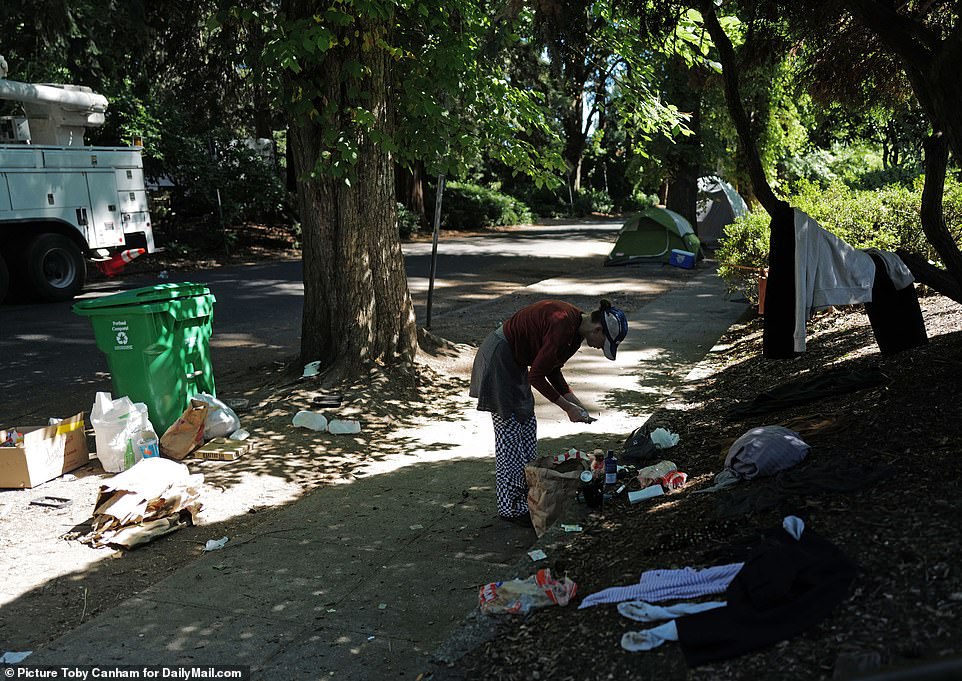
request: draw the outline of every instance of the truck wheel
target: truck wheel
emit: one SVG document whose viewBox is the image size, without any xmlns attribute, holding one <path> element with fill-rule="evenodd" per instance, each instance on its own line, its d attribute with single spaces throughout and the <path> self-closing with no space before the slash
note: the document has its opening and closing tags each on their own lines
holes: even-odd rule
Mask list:
<svg viewBox="0 0 962 681">
<path fill-rule="evenodd" d="M 80 292 L 85 282 L 86 266 L 82 253 L 75 243 L 63 235 L 52 233 L 40 234 L 28 243 L 25 254 L 25 265 L 28 284 L 38 297 L 45 301 L 54 302 L 70 300 Z"/>
<path fill-rule="evenodd" d="M 9 272 L 4 257 L 0 253 L 0 302 L 1 304 L 6 297 L 9 286 Z"/>
</svg>

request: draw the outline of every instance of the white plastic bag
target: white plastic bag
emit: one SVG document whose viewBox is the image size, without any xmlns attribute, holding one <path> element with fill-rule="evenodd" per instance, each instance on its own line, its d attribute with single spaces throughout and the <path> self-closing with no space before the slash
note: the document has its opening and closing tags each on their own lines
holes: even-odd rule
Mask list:
<svg viewBox="0 0 962 681">
<path fill-rule="evenodd" d="M 240 428 L 240 420 L 234 411 L 226 403 L 207 393 L 200 393 L 192 397 L 192 399 L 201 400 L 209 405 L 205 423 L 204 440 L 208 441 L 217 437 L 226 437 Z"/>
<path fill-rule="evenodd" d="M 134 403 L 126 396 L 113 400 L 109 392 L 97 392 L 91 411 L 91 423 L 95 430 L 96 454 L 105 471 L 115 473 L 122 472 L 141 459 L 141 452 L 136 444 L 142 430 L 154 431 L 149 419 L 147 406 L 143 403 Z M 125 462 L 125 455 L 129 447 L 132 452 L 132 460 Z"/>
<path fill-rule="evenodd" d="M 666 449 L 677 445 L 680 440 L 680 436 L 663 428 L 658 427 L 650 433 L 650 438 L 658 449 Z"/>
</svg>

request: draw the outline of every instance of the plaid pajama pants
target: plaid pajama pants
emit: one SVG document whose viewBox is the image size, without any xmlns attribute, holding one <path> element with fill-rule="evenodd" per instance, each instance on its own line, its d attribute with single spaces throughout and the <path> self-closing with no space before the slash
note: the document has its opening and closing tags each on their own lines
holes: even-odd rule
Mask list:
<svg viewBox="0 0 962 681">
<path fill-rule="evenodd" d="M 499 514 L 504 517 L 518 517 L 528 514 L 527 497 L 528 487 L 525 479 L 524 466 L 537 456 L 537 423 L 534 415 L 522 421 L 518 421 L 513 414 L 508 419 L 491 412 L 495 435 L 496 481 L 496 494 Z"/>
</svg>

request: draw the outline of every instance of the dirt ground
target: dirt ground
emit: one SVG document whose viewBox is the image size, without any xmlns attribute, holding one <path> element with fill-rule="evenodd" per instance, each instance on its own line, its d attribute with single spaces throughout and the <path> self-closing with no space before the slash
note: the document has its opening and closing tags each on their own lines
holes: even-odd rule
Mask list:
<svg viewBox="0 0 962 681">
<path fill-rule="evenodd" d="M 416 371 L 406 373 L 375 368 L 369 377 L 350 385 L 324 386 L 323 377 L 303 382 L 293 357 L 267 365 L 217 373 L 218 393 L 249 399 L 249 408 L 238 412 L 244 427 L 253 433 L 254 453 L 234 462 L 186 460 L 191 472 L 205 475 L 204 507 L 198 527 L 189 527 L 133 551 L 91 548 L 76 540 L 90 529 L 92 512 L 101 483 L 110 478 L 94 458 L 89 465 L 31 490 L 0 490 L 0 573 L 6 577 L 0 585 L 0 651 L 32 650 L 134 595 L 200 555 L 207 540 L 227 536 L 242 542 L 255 526 L 270 521 L 270 513 L 319 487 L 353 479 L 367 466 L 396 451 L 402 444 L 386 444 L 386 432 L 417 425 L 430 412 L 437 421 L 454 421 L 461 412 L 475 346 L 495 322 L 530 300 L 517 293 L 485 306 L 482 313 L 448 315 L 434 325 L 442 337 L 424 333 Z M 283 230 L 258 228 L 243 231 L 229 258 L 221 254 L 199 264 L 175 249 L 130 265 L 130 273 L 257 262 L 296 254 L 296 246 Z M 363 419 L 363 435 L 352 438 L 337 437 L 291 428 L 290 417 L 300 409 L 312 409 L 312 398 L 335 391 L 343 395 L 342 406 L 327 415 Z M 628 311 L 647 303 L 651 295 L 625 293 L 615 302 Z M 46 496 L 72 500 L 64 509 L 35 505 Z M 595 297 L 571 301 L 589 307 L 598 303 Z M 688 273 L 676 269 L 670 279 L 683 280 Z M 93 452 L 93 433 L 87 438 Z"/>
<path fill-rule="evenodd" d="M 922 301 L 930 344 L 892 356 L 880 357 L 864 312 L 851 308 L 822 313 L 811 324 L 807 353 L 789 362 L 762 359 L 760 318 L 730 330 L 720 351 L 709 355 L 701 369 L 708 375 L 675 394 L 650 421 L 680 435 L 680 443 L 664 454 L 690 476 L 688 485 L 660 500 L 635 506 L 619 500 L 586 517 L 584 533 L 565 535 L 541 565 L 578 582 L 578 594 L 572 606 L 541 609 L 527 617 L 502 621 L 498 636 L 435 677 L 443 679 L 489 678 L 503 680 L 658 679 L 723 680 L 788 679 L 843 679 L 882 669 L 896 669 L 962 657 L 962 550 L 957 529 L 962 510 L 962 425 L 957 397 L 962 376 L 962 313 L 956 303 L 934 295 Z M 613 604 L 576 610 L 580 598 L 607 587 L 635 584 L 643 571 L 657 568 L 706 567 L 743 559 L 747 550 L 791 513 L 804 519 L 807 527 L 832 542 L 857 563 L 857 575 L 849 594 L 828 618 L 793 639 L 725 662 L 689 669 L 676 642 L 648 652 L 628 652 L 619 647 L 623 633 L 653 627 L 621 617 Z M 729 491 L 694 495 L 693 491 L 710 485 L 734 439 L 755 426 L 791 424 L 813 449 L 797 470 L 810 472 L 822 482 L 813 489 L 780 477 L 744 482 Z M 734 418 L 727 414 L 733 405 L 750 401 L 762 391 L 792 380 L 818 376 L 833 368 L 865 369 L 879 367 L 890 383 L 759 416 Z"/>
<path fill-rule="evenodd" d="M 862 310 L 850 309 L 820 314 L 810 328 L 809 351 L 794 361 L 774 362 L 761 359 L 761 322 L 757 319 L 734 329 L 702 367 L 707 375 L 676 394 L 653 419 L 682 438 L 669 457 L 690 475 L 688 486 L 648 506 L 607 505 L 603 514 L 586 516 L 585 530 L 553 550 L 546 565 L 578 582 L 580 597 L 608 586 L 630 584 L 646 569 L 713 564 L 793 512 L 856 560 L 860 568 L 850 596 L 828 619 L 788 643 L 721 664 L 687 671 L 676 643 L 648 653 L 627 653 L 618 646 L 623 632 L 643 628 L 619 617 L 612 606 L 548 608 L 523 619 L 506 621 L 498 639 L 479 648 L 445 673 L 454 678 L 583 680 L 591 678 L 786 679 L 846 678 L 847 670 L 906 665 L 962 655 L 962 558 L 957 527 L 962 508 L 958 387 L 962 373 L 962 315 L 955 303 L 933 295 L 922 300 L 930 342 L 926 347 L 881 359 Z M 106 477 L 96 462 L 34 490 L 0 492 L 0 609 L 0 641 L 5 650 L 31 650 L 124 600 L 199 556 L 205 541 L 225 535 L 239 541 L 278 508 L 317 487 L 354 477 L 362 466 L 388 453 L 373 446 L 386 431 L 415 423 L 418 415 L 428 408 L 442 420 L 455 418 L 467 380 L 474 340 L 483 337 L 485 320 L 472 315 L 444 325 L 445 342 L 426 335 L 416 373 L 387 373 L 378 369 L 357 384 L 334 386 L 344 397 L 340 417 L 364 416 L 365 438 L 335 439 L 290 429 L 290 415 L 326 389 L 318 382 L 300 382 L 290 368 L 280 364 L 218 377 L 218 388 L 249 399 L 251 407 L 239 415 L 258 443 L 254 454 L 235 462 L 191 462 L 191 470 L 206 475 L 204 522 L 131 552 L 89 548 L 74 539 L 87 529 L 98 487 Z M 866 480 L 856 491 L 781 495 L 772 481 L 757 483 L 762 502 L 748 513 L 722 513 L 723 495 L 692 495 L 691 490 L 706 486 L 721 468 L 728 445 L 746 429 L 812 415 L 822 426 L 801 433 L 813 450 L 805 465 L 828 464 L 836 476 Z M 862 368 L 877 365 L 891 380 L 890 384 L 775 413 L 765 421 L 726 418 L 727 408 L 793 378 L 815 376 L 832 367 Z M 30 504 L 41 496 L 68 497 L 74 502 L 62 510 Z M 618 303 L 629 308 L 647 301 L 627 299 Z"/>
</svg>

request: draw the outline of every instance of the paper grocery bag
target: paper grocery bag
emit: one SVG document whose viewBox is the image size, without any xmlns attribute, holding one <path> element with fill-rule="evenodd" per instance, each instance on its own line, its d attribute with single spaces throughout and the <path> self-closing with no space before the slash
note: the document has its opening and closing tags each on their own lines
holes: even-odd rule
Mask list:
<svg viewBox="0 0 962 681">
<path fill-rule="evenodd" d="M 161 455 L 174 460 L 181 460 L 204 443 L 204 433 L 208 404 L 201 400 L 192 399 L 191 404 L 177 420 L 171 425 L 160 439 L 159 447 Z"/>
<path fill-rule="evenodd" d="M 561 517 L 565 506 L 574 499 L 581 484 L 580 477 L 581 472 L 588 469 L 588 463 L 580 459 L 568 460 L 556 465 L 552 456 L 545 456 L 534 460 L 525 467 L 525 475 L 528 486 L 528 507 L 533 526 L 539 538 Z"/>
</svg>

